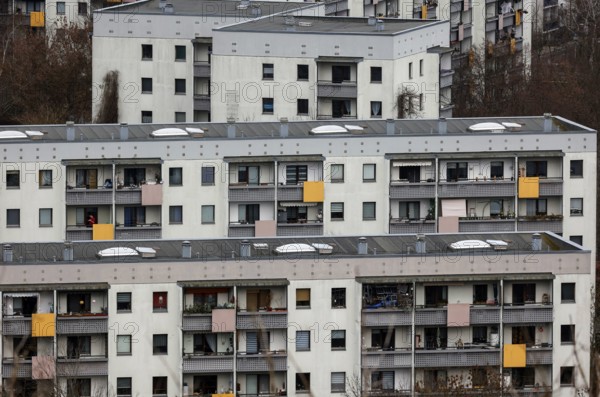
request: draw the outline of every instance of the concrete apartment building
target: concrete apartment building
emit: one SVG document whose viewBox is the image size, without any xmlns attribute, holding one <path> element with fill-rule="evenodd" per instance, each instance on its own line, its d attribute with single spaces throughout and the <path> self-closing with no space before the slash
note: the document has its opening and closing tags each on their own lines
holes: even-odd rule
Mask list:
<svg viewBox="0 0 600 397">
<path fill-rule="evenodd" d="M 44 396 L 56 387 L 68 396 L 301 396 L 338 396 L 359 380 L 361 396 L 418 396 L 441 392 L 460 378 L 462 396 L 503 384 L 504 395 L 571 397 L 589 385 L 590 300 L 594 277 L 593 253 L 552 233 L 484 233 L 351 237 L 312 237 L 153 241 L 48 243 L 15 243 L 3 246 L 2 303 L 2 388 L 19 396 Z M 132 252 L 137 256 L 94 257 L 97 252 L 128 254 Z"/>
<path fill-rule="evenodd" d="M 106 2 L 95 0 L 66 0 L 62 1 L 50 0 L 33 1 L 17 0 L 0 0 L 0 26 L 4 29 L 17 29 L 15 30 L 27 29 L 31 31 L 44 31 L 49 34 L 53 33 L 55 29 L 71 24 L 82 26 L 91 15 L 93 9 L 100 8 L 105 4 L 110 4 L 111 0 Z"/>
</svg>

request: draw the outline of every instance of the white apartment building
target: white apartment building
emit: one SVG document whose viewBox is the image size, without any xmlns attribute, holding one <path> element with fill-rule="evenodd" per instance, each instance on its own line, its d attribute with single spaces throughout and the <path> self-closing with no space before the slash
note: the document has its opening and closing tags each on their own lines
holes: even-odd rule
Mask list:
<svg viewBox="0 0 600 397">
<path fill-rule="evenodd" d="M 354 383 L 365 396 L 424 396 L 446 391 L 458 379 L 461 388 L 449 391 L 459 396 L 484 390 L 503 391 L 505 395 L 547 395 L 571 397 L 588 386 L 590 377 L 590 291 L 594 283 L 593 253 L 552 233 L 495 233 L 349 237 L 314 237 L 152 241 L 16 243 L 3 246 L 3 271 L 0 286 L 2 305 L 2 390 L 17 396 L 45 396 L 56 387 L 67 396 L 185 396 L 330 396 L 342 395 Z M 111 247 L 138 247 L 137 256 L 96 258 L 94 254 Z M 287 254 L 274 253 L 285 246 Z"/>
<path fill-rule="evenodd" d="M 292 17 L 281 16 L 264 18 L 248 23 L 242 23 L 214 30 L 210 87 L 204 88 L 211 93 L 211 116 L 213 121 L 276 121 L 284 117 L 290 120 L 396 118 L 437 118 L 441 116 L 451 116 L 451 51 L 448 47 L 449 23 L 437 21 L 407 21 L 395 19 L 332 17 Z"/>
<path fill-rule="evenodd" d="M 2 0 L 0 3 L 0 24 L 14 28 L 27 28 L 31 30 L 44 30 L 48 33 L 52 33 L 56 29 L 72 24 L 82 26 L 91 15 L 93 10 L 102 7 L 104 1 L 92 0 L 65 0 L 61 1 L 51 0 L 39 0 L 35 1 L 19 0 Z"/>
</svg>

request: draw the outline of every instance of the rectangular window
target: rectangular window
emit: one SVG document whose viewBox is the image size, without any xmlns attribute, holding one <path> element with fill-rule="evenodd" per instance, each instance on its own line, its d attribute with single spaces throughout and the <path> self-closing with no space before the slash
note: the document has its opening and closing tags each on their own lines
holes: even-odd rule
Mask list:
<svg viewBox="0 0 600 397">
<path fill-rule="evenodd" d="M 504 162 L 502 161 L 492 161 L 490 165 L 490 178 L 493 179 L 503 179 L 504 177 Z"/>
<path fill-rule="evenodd" d="M 447 305 L 448 301 L 448 286 L 425 286 L 425 307 L 437 307 Z"/>
<path fill-rule="evenodd" d="M 380 67 L 371 67 L 370 70 L 370 75 L 371 83 L 381 83 L 382 81 L 382 68 Z"/>
<path fill-rule="evenodd" d="M 342 164 L 332 164 L 330 167 L 330 179 L 332 183 L 340 183 L 344 182 L 344 165 Z"/>
<path fill-rule="evenodd" d="M 334 350 L 345 350 L 346 346 L 346 331 L 344 330 L 332 330 L 331 333 L 331 349 Z"/>
<path fill-rule="evenodd" d="M 571 160 L 570 163 L 570 177 L 573 178 L 582 178 L 583 176 L 583 160 Z"/>
<path fill-rule="evenodd" d="M 6 187 L 9 188 L 19 188 L 20 186 L 20 171 L 16 170 L 7 170 L 6 173 Z"/>
<path fill-rule="evenodd" d="M 310 289 L 306 288 L 300 288 L 296 289 L 296 307 L 299 308 L 309 308 L 310 306 Z"/>
<path fill-rule="evenodd" d="M 494 200 L 490 200 L 490 215 L 492 218 L 496 218 L 502 214 L 504 206 L 503 205 L 504 201 L 501 199 L 492 199 Z"/>
<path fill-rule="evenodd" d="M 238 219 L 240 223 L 245 224 L 254 224 L 256 220 L 260 220 L 260 204 L 239 204 L 238 207 Z"/>
<path fill-rule="evenodd" d="M 263 63 L 262 66 L 262 78 L 265 80 L 272 80 L 274 77 L 274 65 L 269 63 L 270 64 Z"/>
<path fill-rule="evenodd" d="M 126 206 L 124 209 L 124 227 L 135 227 L 139 225 L 143 225 L 146 224 L 146 207 L 140 206 L 136 207 L 132 207 Z"/>
<path fill-rule="evenodd" d="M 569 239 L 570 241 L 575 243 L 579 245 L 583 245 L 583 236 L 581 235 L 573 235 L 569 237 Z"/>
<path fill-rule="evenodd" d="M 334 393 L 345 393 L 345 387 L 346 381 L 345 376 L 345 372 L 332 372 L 331 375 L 331 392 Z"/>
<path fill-rule="evenodd" d="M 370 114 L 371 118 L 381 118 L 382 116 L 382 102 L 380 101 L 371 101 L 370 104 Z"/>
<path fill-rule="evenodd" d="M 561 344 L 573 344 L 574 342 L 575 330 L 575 325 L 570 324 L 568 325 L 561 325 Z"/>
<path fill-rule="evenodd" d="M 116 391 L 117 397 L 128 397 L 132 395 L 132 378 L 117 378 L 116 385 Z"/>
<path fill-rule="evenodd" d="M 131 335 L 117 335 L 116 339 L 117 347 L 117 355 L 130 355 L 132 354 L 131 343 Z"/>
<path fill-rule="evenodd" d="M 351 67 L 346 65 L 336 65 L 332 66 L 332 82 L 335 83 L 341 83 L 345 81 L 350 81 L 351 79 Z"/>
<path fill-rule="evenodd" d="M 165 291 L 162 292 L 153 292 L 153 311 L 156 312 L 166 312 L 168 308 L 168 303 L 167 299 L 169 294 Z"/>
<path fill-rule="evenodd" d="M 204 224 L 214 224 L 215 222 L 215 206 L 213 205 L 205 205 L 201 206 L 201 223 Z"/>
<path fill-rule="evenodd" d="M 52 186 L 53 181 L 52 174 L 52 170 L 40 170 L 38 176 L 39 189 L 40 188 L 51 188 Z"/>
<path fill-rule="evenodd" d="M 215 185 L 215 167 L 213 166 L 202 166 L 201 170 L 201 174 L 202 180 L 201 182 L 203 186 Z"/>
<path fill-rule="evenodd" d="M 332 308 L 345 308 L 346 306 L 346 288 L 332 288 L 331 291 L 332 296 L 331 297 L 331 304 Z"/>
<path fill-rule="evenodd" d="M 181 186 L 182 184 L 182 168 L 180 167 L 173 167 L 169 168 L 169 185 L 172 186 Z"/>
<path fill-rule="evenodd" d="M 411 61 L 408 66 L 408 78 L 411 79 L 413 78 L 413 64 Z"/>
<path fill-rule="evenodd" d="M 179 123 L 183 123 L 186 122 L 186 112 L 175 112 L 175 122 Z"/>
<path fill-rule="evenodd" d="M 526 216 L 538 216 L 547 215 L 547 199 L 526 199 Z"/>
<path fill-rule="evenodd" d="M 547 161 L 526 161 L 526 177 L 536 177 L 547 178 Z"/>
<path fill-rule="evenodd" d="M 91 382 L 91 378 L 78 378 L 76 379 L 67 379 L 67 393 L 66 397 L 71 397 L 90 396 L 92 395 Z"/>
<path fill-rule="evenodd" d="M 53 212 L 52 208 L 40 208 L 39 211 L 39 226 L 42 227 L 51 227 L 53 224 Z"/>
<path fill-rule="evenodd" d="M 570 201 L 570 214 L 573 215 L 583 215 L 583 198 L 571 198 Z"/>
<path fill-rule="evenodd" d="M 363 220 L 375 220 L 376 218 L 376 203 L 374 202 L 363 202 Z"/>
<path fill-rule="evenodd" d="M 402 219 L 417 220 L 421 219 L 420 214 L 420 202 L 417 201 L 413 202 L 399 202 L 399 218 Z"/>
<path fill-rule="evenodd" d="M 363 164 L 363 182 L 372 182 L 376 181 L 376 164 Z"/>
<path fill-rule="evenodd" d="M 528 283 L 526 284 L 513 284 L 513 305 L 519 305 L 535 303 L 536 301 L 536 283 Z"/>
<path fill-rule="evenodd" d="M 238 166 L 238 183 L 246 183 L 249 185 L 258 185 L 260 181 L 260 166 Z"/>
<path fill-rule="evenodd" d="M 421 60 L 419 60 L 419 75 L 422 76 L 424 75 L 424 62 L 421 58 Z"/>
<path fill-rule="evenodd" d="M 376 371 L 371 373 L 371 390 L 383 390 L 392 391 L 395 389 L 394 384 L 394 371 Z"/>
<path fill-rule="evenodd" d="M 130 312 L 131 310 L 131 293 L 129 292 L 123 292 L 121 293 L 117 293 L 116 296 L 116 306 L 117 312 Z"/>
<path fill-rule="evenodd" d="M 417 183 L 421 182 L 421 166 L 405 166 L 403 167 L 399 167 L 399 177 L 400 181 L 413 183 Z"/>
<path fill-rule="evenodd" d="M 296 373 L 295 379 L 296 383 L 296 392 L 301 393 L 309 393 L 310 389 L 310 373 Z"/>
<path fill-rule="evenodd" d="M 87 3 L 83 2 L 79 2 L 78 5 L 78 14 L 81 15 L 87 15 Z"/>
<path fill-rule="evenodd" d="M 65 15 L 66 13 L 66 11 L 65 2 L 57 2 L 56 5 L 56 11 L 57 15 Z"/>
<path fill-rule="evenodd" d="M 186 79 L 175 79 L 175 94 L 185 94 L 186 92 Z"/>
<path fill-rule="evenodd" d="M 143 44 L 141 45 L 142 49 L 142 60 L 152 60 L 153 58 L 153 46 L 150 44 Z"/>
<path fill-rule="evenodd" d="M 344 218 L 344 203 L 342 202 L 332 202 L 331 205 L 331 220 L 343 220 Z"/>
<path fill-rule="evenodd" d="M 153 117 L 152 111 L 141 111 L 141 122 L 144 123 L 152 123 Z"/>
<path fill-rule="evenodd" d="M 305 81 L 309 79 L 309 65 L 300 64 L 298 65 L 297 66 L 297 80 L 300 81 Z"/>
<path fill-rule="evenodd" d="M 83 356 L 89 356 L 91 353 L 91 336 L 67 336 L 67 358 L 74 359 L 78 359 Z"/>
<path fill-rule="evenodd" d="M 153 89 L 152 80 L 152 78 L 141 78 L 141 93 L 144 94 L 151 94 Z"/>
<path fill-rule="evenodd" d="M 7 226 L 10 227 L 20 227 L 20 209 L 7 209 Z"/>
<path fill-rule="evenodd" d="M 297 114 L 300 115 L 305 115 L 309 114 L 309 100 L 307 99 L 297 99 Z"/>
<path fill-rule="evenodd" d="M 153 336 L 153 354 L 156 355 L 161 355 L 168 354 L 168 334 L 156 334 L 154 335 Z"/>
<path fill-rule="evenodd" d="M 487 327 L 485 326 L 473 326 L 473 331 L 472 329 L 473 334 L 472 339 L 473 343 L 483 343 L 483 344 L 487 343 Z"/>
<path fill-rule="evenodd" d="M 576 300 L 575 295 L 575 283 L 561 283 L 561 303 L 575 303 Z"/>
<path fill-rule="evenodd" d="M 186 46 L 182 45 L 176 45 L 175 48 L 175 60 L 178 61 L 185 61 L 186 59 Z"/>
<path fill-rule="evenodd" d="M 446 178 L 447 182 L 455 181 L 460 180 L 466 180 L 468 177 L 468 162 L 450 162 L 446 164 L 447 170 L 447 176 Z"/>
<path fill-rule="evenodd" d="M 487 284 L 482 284 L 478 285 L 473 285 L 473 303 L 476 304 L 486 304 L 487 302 L 488 287 Z"/>
<path fill-rule="evenodd" d="M 162 377 L 153 377 L 152 380 L 152 394 L 155 395 L 166 395 L 168 394 L 167 385 L 167 379 L 168 379 L 165 375 L 164 377 L 160 376 Z"/>
<path fill-rule="evenodd" d="M 310 330 L 304 331 L 297 330 L 296 333 L 296 351 L 310 351 Z"/>
<path fill-rule="evenodd" d="M 91 227 L 98 222 L 98 207 L 86 207 L 82 208 L 76 208 L 76 225 L 81 226 L 86 226 Z"/>
<path fill-rule="evenodd" d="M 265 114 L 273 114 L 274 110 L 274 103 L 273 98 L 263 98 L 262 101 L 262 113 Z"/>
<path fill-rule="evenodd" d="M 286 165 L 286 185 L 297 185 L 308 180 L 308 165 Z"/>
<path fill-rule="evenodd" d="M 574 384 L 574 367 L 560 367 L 560 385 L 563 386 L 573 386 Z"/>
</svg>

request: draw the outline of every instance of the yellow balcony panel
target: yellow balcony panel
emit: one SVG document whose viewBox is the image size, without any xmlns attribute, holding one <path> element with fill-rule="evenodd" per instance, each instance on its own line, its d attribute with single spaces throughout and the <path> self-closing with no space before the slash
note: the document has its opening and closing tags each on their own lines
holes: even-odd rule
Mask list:
<svg viewBox="0 0 600 397">
<path fill-rule="evenodd" d="M 45 16 L 44 12 L 30 12 L 30 26 L 33 27 L 44 27 L 45 25 Z"/>
<path fill-rule="evenodd" d="M 93 224 L 93 240 L 114 240 L 114 228 L 113 224 Z"/>
<path fill-rule="evenodd" d="M 526 366 L 526 344 L 505 344 L 504 347 L 504 353 L 503 357 L 504 361 L 504 368 L 521 368 Z"/>
<path fill-rule="evenodd" d="M 37 313 L 32 315 L 32 337 L 55 337 L 55 317 L 54 313 Z"/>
<path fill-rule="evenodd" d="M 518 198 L 539 198 L 539 177 L 519 177 L 518 190 Z"/>
<path fill-rule="evenodd" d="M 324 201 L 324 181 L 315 181 L 313 182 L 304 182 L 303 191 L 303 202 L 313 202 L 318 203 Z"/>
</svg>

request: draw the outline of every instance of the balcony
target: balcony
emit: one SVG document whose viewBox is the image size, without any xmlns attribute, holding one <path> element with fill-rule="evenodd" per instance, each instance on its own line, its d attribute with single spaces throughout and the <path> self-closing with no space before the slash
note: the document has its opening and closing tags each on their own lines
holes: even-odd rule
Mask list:
<svg viewBox="0 0 600 397">
<path fill-rule="evenodd" d="M 322 120 L 349 119 L 355 119 L 357 118 L 356 114 L 332 115 L 334 114 L 323 114 L 319 113 L 318 115 L 317 113 L 317 120 Z"/>
<path fill-rule="evenodd" d="M 422 219 L 423 220 L 413 220 L 392 218 L 390 222 L 389 228 L 389 234 L 404 234 L 427 233 L 435 233 L 435 221 Z"/>
<path fill-rule="evenodd" d="M 142 205 L 142 192 L 141 188 L 125 188 L 116 190 L 115 199 L 115 203 L 119 204 Z"/>
<path fill-rule="evenodd" d="M 452 70 L 441 70 L 440 73 L 440 84 L 439 82 L 440 88 L 442 88 L 451 87 L 453 82 L 453 77 L 454 71 Z"/>
<path fill-rule="evenodd" d="M 4 359 L 2 367 L 2 378 L 31 378 L 32 374 L 32 364 L 31 360 L 21 359 L 17 362 L 15 362 L 11 359 Z"/>
<path fill-rule="evenodd" d="M 162 228 L 159 226 L 151 224 L 145 224 L 129 227 L 124 227 L 120 226 L 116 227 L 115 234 L 115 240 L 130 240 L 159 239 L 161 238 Z"/>
<path fill-rule="evenodd" d="M 249 312 L 239 312 L 237 315 L 236 328 L 240 330 L 267 329 L 285 329 L 288 327 L 287 312 L 284 308 L 282 311 Z"/>
<path fill-rule="evenodd" d="M 397 182 L 393 181 L 390 185 L 390 192 L 389 190 L 390 199 L 404 199 L 427 198 L 435 198 L 435 183 L 433 182 L 412 183 L 406 182 Z"/>
<path fill-rule="evenodd" d="M 534 347 L 527 348 L 526 355 L 526 366 L 545 365 L 553 365 L 552 354 L 552 347 L 532 346 Z"/>
<path fill-rule="evenodd" d="M 314 223 L 289 223 L 277 224 L 277 236 L 319 236 L 323 235 L 323 223 L 321 222 L 314 221 Z"/>
<path fill-rule="evenodd" d="M 477 325 L 481 324 L 485 325 L 490 324 L 496 324 L 500 323 L 500 308 L 497 306 L 471 306 L 470 311 L 470 325 Z"/>
<path fill-rule="evenodd" d="M 441 198 L 454 198 L 463 197 L 467 198 L 476 197 L 514 197 L 516 191 L 515 182 L 508 180 L 469 180 L 471 181 L 445 182 L 441 182 L 438 191 L 438 196 Z"/>
<path fill-rule="evenodd" d="M 70 241 L 87 240 L 92 240 L 93 237 L 92 232 L 92 228 L 81 226 L 67 226 L 66 235 L 66 240 Z"/>
<path fill-rule="evenodd" d="M 551 323 L 553 320 L 553 306 L 550 304 L 530 304 L 532 305 L 516 306 L 504 306 L 503 319 L 504 323 L 509 324 L 530 324 Z"/>
<path fill-rule="evenodd" d="M 66 205 L 111 205 L 112 201 L 113 189 L 97 189 L 75 188 L 71 188 L 66 191 Z"/>
<path fill-rule="evenodd" d="M 407 326 L 412 324 L 412 310 L 386 309 L 363 309 L 362 314 L 362 326 L 383 327 Z"/>
<path fill-rule="evenodd" d="M 210 100 L 210 96 L 207 94 L 198 94 L 194 95 L 194 110 L 210 112 L 211 108 Z"/>
<path fill-rule="evenodd" d="M 277 189 L 277 200 L 282 201 L 303 201 L 303 196 L 304 191 L 302 185 L 280 185 Z"/>
<path fill-rule="evenodd" d="M 229 185 L 229 202 L 252 202 L 275 201 L 275 188 L 272 184 L 258 185 L 252 185 L 242 184 L 238 185 Z"/>
<path fill-rule="evenodd" d="M 108 374 L 108 359 L 104 356 L 82 356 L 78 359 L 72 359 L 60 358 L 57 360 L 56 375 L 62 377 L 107 376 Z"/>
<path fill-rule="evenodd" d="M 416 310 L 415 316 L 415 325 L 447 325 L 447 307 L 429 308 L 425 308 L 421 307 Z"/>
<path fill-rule="evenodd" d="M 237 362 L 237 371 L 244 372 L 262 372 L 283 371 L 287 371 L 287 355 L 285 351 L 278 351 L 276 352 L 272 352 L 257 354 L 252 354 L 238 353 Z"/>
<path fill-rule="evenodd" d="M 16 26 L 14 27 L 21 26 L 25 26 L 29 27 L 30 23 L 30 15 L 4 14 L 0 14 L 0 26 Z"/>
<path fill-rule="evenodd" d="M 195 61 L 194 64 L 194 77 L 205 78 L 210 78 L 211 74 L 211 64 L 208 62 L 199 61 Z"/>
<path fill-rule="evenodd" d="M 562 233 L 563 229 L 563 224 L 562 220 L 548 219 L 544 217 L 527 217 L 523 218 L 519 218 L 517 225 L 517 229 L 519 232 L 524 231 L 548 231 L 556 233 Z"/>
<path fill-rule="evenodd" d="M 362 357 L 361 368 L 377 369 L 379 368 L 384 369 L 411 368 L 412 354 L 411 349 L 399 350 L 393 350 L 387 351 L 378 349 L 368 348 L 367 351 L 363 351 Z"/>
<path fill-rule="evenodd" d="M 212 331 L 212 313 L 204 314 L 185 314 L 184 312 L 182 322 L 182 331 Z"/>
<path fill-rule="evenodd" d="M 68 335 L 77 334 L 93 334 L 108 333 L 108 318 L 106 314 L 76 315 L 68 316 L 70 315 L 59 315 L 57 316 L 56 333 Z"/>
<path fill-rule="evenodd" d="M 183 374 L 196 373 L 214 373 L 233 372 L 233 355 L 207 355 L 185 354 L 183 358 Z"/>
<path fill-rule="evenodd" d="M 348 10 L 348 0 L 335 0 L 331 1 L 327 1 L 325 4 L 325 15 L 337 15 L 337 14 Z"/>
<path fill-rule="evenodd" d="M 513 232 L 515 229 L 515 219 L 490 219 L 492 218 L 478 219 L 467 218 L 459 220 L 459 232 L 463 233 L 465 232 L 469 233 L 488 232 Z"/>
<path fill-rule="evenodd" d="M 31 335 L 32 329 L 31 327 L 32 321 L 31 317 L 4 317 L 2 320 L 2 334 L 6 336 L 13 335 Z"/>
<path fill-rule="evenodd" d="M 498 366 L 500 363 L 500 348 L 488 348 L 446 349 L 426 350 L 418 349 L 415 353 L 415 367 L 425 367 L 475 367 Z"/>
<path fill-rule="evenodd" d="M 339 82 L 325 81 L 321 80 L 317 82 L 317 97 L 336 98 L 357 98 L 357 81 L 347 81 Z"/>
<path fill-rule="evenodd" d="M 563 196 L 563 183 L 562 179 L 540 179 L 539 188 L 539 196 Z"/>
<path fill-rule="evenodd" d="M 230 223 L 229 226 L 228 237 L 254 237 L 255 233 L 255 224 L 248 224 Z"/>
</svg>

